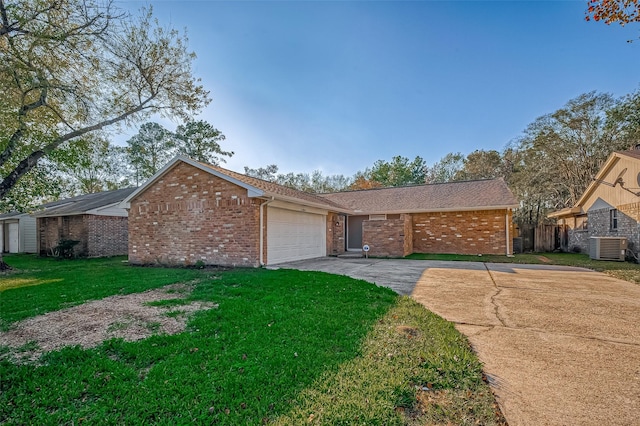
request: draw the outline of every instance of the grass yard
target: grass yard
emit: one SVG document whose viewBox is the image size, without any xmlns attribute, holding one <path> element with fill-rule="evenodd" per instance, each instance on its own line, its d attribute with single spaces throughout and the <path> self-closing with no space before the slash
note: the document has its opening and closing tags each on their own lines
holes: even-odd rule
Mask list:
<svg viewBox="0 0 640 426">
<path fill-rule="evenodd" d="M 10 323 L 52 311 L 74 306 L 90 300 L 100 299 L 111 295 L 135 293 L 177 282 L 192 280 L 201 275 L 201 271 L 186 269 L 145 268 L 134 268 L 127 265 L 125 257 L 73 260 L 60 260 L 52 258 L 41 258 L 34 255 L 5 255 L 4 260 L 16 270 L 0 276 L 0 330 L 5 330 Z"/>
<path fill-rule="evenodd" d="M 509 257 L 502 255 L 485 255 L 479 256 L 475 255 L 437 254 L 431 254 L 415 253 L 406 257 L 407 259 L 467 261 L 497 263 L 541 264 L 558 265 L 581 267 L 590 269 L 608 274 L 617 278 L 640 284 L 640 265 L 635 263 L 594 260 L 590 259 L 588 255 L 584 254 L 570 253 L 545 253 L 517 254 L 513 257 Z"/>
<path fill-rule="evenodd" d="M 47 353 L 35 364 L 14 363 L 6 346 L 0 352 L 0 400 L 0 424 L 252 424 L 326 424 L 410 425 L 425 424 L 503 424 L 478 362 L 464 338 L 448 323 L 408 298 L 362 281 L 323 273 L 286 270 L 241 269 L 224 271 L 127 267 L 120 259 L 60 261 L 13 255 L 5 260 L 20 271 L 1 276 L 2 283 L 14 282 L 0 293 L 0 312 L 5 328 L 22 319 L 115 294 L 141 291 L 180 281 L 190 281 L 194 290 L 181 302 L 200 301 L 215 303 L 218 308 L 196 312 L 190 318 L 185 331 L 174 335 L 160 334 L 134 343 L 115 338 L 88 350 L 77 346 Z M 169 304 L 180 305 L 180 300 L 173 300 Z"/>
</svg>

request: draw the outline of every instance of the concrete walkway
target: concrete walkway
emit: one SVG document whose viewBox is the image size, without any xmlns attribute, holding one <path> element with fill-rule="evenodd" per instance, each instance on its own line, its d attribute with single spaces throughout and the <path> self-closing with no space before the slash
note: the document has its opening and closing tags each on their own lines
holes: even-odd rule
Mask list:
<svg viewBox="0 0 640 426">
<path fill-rule="evenodd" d="M 277 266 L 288 268 L 329 272 L 366 280 L 392 289 L 398 293 L 411 296 L 430 310 L 455 323 L 457 328 L 466 335 L 480 359 L 509 425 L 640 425 L 640 286 L 585 269 L 542 265 L 490 264 L 467 262 L 322 258 Z"/>
</svg>

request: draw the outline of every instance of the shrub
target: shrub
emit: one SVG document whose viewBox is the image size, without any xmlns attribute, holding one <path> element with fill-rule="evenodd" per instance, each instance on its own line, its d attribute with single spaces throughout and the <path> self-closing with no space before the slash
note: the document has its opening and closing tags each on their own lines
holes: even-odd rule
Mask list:
<svg viewBox="0 0 640 426">
<path fill-rule="evenodd" d="M 53 248 L 53 256 L 55 257 L 67 259 L 75 257 L 74 247 L 81 242 L 77 240 L 64 239 L 60 239 L 57 246 Z"/>
</svg>

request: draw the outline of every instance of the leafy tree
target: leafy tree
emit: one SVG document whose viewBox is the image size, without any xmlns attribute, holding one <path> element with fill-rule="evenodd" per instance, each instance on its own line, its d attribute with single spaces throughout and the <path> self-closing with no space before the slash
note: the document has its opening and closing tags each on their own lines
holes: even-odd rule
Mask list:
<svg viewBox="0 0 640 426">
<path fill-rule="evenodd" d="M 74 145 L 81 136 L 109 127 L 117 129 L 118 124 L 132 124 L 154 113 L 185 118 L 197 112 L 209 102 L 208 93 L 192 75 L 191 64 L 196 55 L 187 51 L 187 39 L 174 30 L 160 27 L 153 19 L 151 9 L 143 10 L 139 16 L 133 17 L 118 9 L 111 0 L 0 0 L 0 92 L 3 98 L 0 107 L 0 168 L 2 179 L 0 186 L 0 199 L 4 199 L 12 188 L 44 158 L 65 144 Z"/>
<path fill-rule="evenodd" d="M 66 193 L 69 185 L 64 180 L 60 179 L 58 169 L 55 164 L 50 161 L 45 159 L 23 176 L 3 198 L 0 198 L 0 212 L 7 212 L 14 211 L 27 212 L 33 210 L 41 204 L 58 199 Z M 2 270 L 1 261 L 0 263 L 0 270 Z"/>
<path fill-rule="evenodd" d="M 124 155 L 125 151 L 122 147 L 113 146 L 104 138 L 96 134 L 88 134 L 66 149 L 59 150 L 51 155 L 56 162 L 60 171 L 69 181 L 69 191 L 75 195 L 79 195 L 123 188 L 131 186 L 131 182 L 128 178 L 129 173 L 127 159 Z"/>
<path fill-rule="evenodd" d="M 312 181 L 313 187 L 317 189 L 315 192 L 326 193 L 343 191 L 348 189 L 352 183 L 352 179 L 340 174 L 324 176 L 315 174 L 320 172 L 316 170 L 312 175 Z"/>
<path fill-rule="evenodd" d="M 634 93 L 628 95 L 622 98 L 618 104 L 611 109 L 607 111 L 607 124 L 616 128 L 615 130 L 619 131 L 623 140 L 628 142 L 629 146 L 640 144 L 640 89 Z"/>
<path fill-rule="evenodd" d="M 252 169 L 246 166 L 244 168 L 245 175 L 272 182 L 276 182 L 277 178 L 278 166 L 274 164 L 265 166 L 256 169 Z"/>
<path fill-rule="evenodd" d="M 540 117 L 528 126 L 523 135 L 511 146 L 514 170 L 509 180 L 512 189 L 520 199 L 527 203 L 518 213 L 518 220 L 537 223 L 544 218 L 548 210 L 568 207 L 574 205 L 595 176 L 602 164 L 612 151 L 628 149 L 632 142 L 630 138 L 637 130 L 630 129 L 629 123 L 611 112 L 620 108 L 621 102 L 606 94 L 591 92 L 579 96 L 571 100 L 562 108 L 550 114 Z"/>
<path fill-rule="evenodd" d="M 245 165 L 244 170 L 246 175 L 268 181 L 299 190 L 312 193 L 320 193 L 335 192 L 345 190 L 351 183 L 350 179 L 342 175 L 334 175 L 324 176 L 320 170 L 314 170 L 311 174 L 307 173 L 297 173 L 277 174 L 278 170 L 278 166 L 273 164 L 253 170 Z"/>
<path fill-rule="evenodd" d="M 401 156 L 394 156 L 390 162 L 379 160 L 375 162 L 369 173 L 369 179 L 378 182 L 384 187 L 391 187 L 425 183 L 427 166 L 424 160 L 418 156 L 412 161 L 405 157 Z"/>
<path fill-rule="evenodd" d="M 171 159 L 176 155 L 176 141 L 173 134 L 158 123 L 150 122 L 141 126 L 138 133 L 127 141 L 128 146 L 127 149 L 128 159 L 134 171 L 136 185 L 151 177 Z"/>
<path fill-rule="evenodd" d="M 382 187 L 382 184 L 376 181 L 370 179 L 370 170 L 366 169 L 364 172 L 358 171 L 355 175 L 353 181 L 348 188 L 350 190 L 364 190 Z"/>
<path fill-rule="evenodd" d="M 629 23 L 636 22 L 640 22 L 640 0 L 589 0 L 585 18 L 586 22 L 592 20 L 597 21 L 601 21 L 608 25 L 613 23 L 617 23 L 623 26 Z"/>
<path fill-rule="evenodd" d="M 198 161 L 216 165 L 221 162 L 225 162 L 224 156 L 230 157 L 235 153 L 231 151 L 223 151 L 218 143 L 225 140 L 225 136 L 217 129 L 207 122 L 202 120 L 198 121 L 193 121 L 189 120 L 183 125 L 178 126 L 175 133 L 177 148 L 179 154 L 185 155 Z"/>
<path fill-rule="evenodd" d="M 457 175 L 464 169 L 464 156 L 459 152 L 455 153 L 450 153 L 446 155 L 427 169 L 426 178 L 426 183 L 441 183 L 453 181 Z"/>
<path fill-rule="evenodd" d="M 492 150 L 487 151 L 483 150 L 476 150 L 463 159 L 463 169 L 455 173 L 454 180 L 464 180 L 489 179 L 504 176 L 505 172 L 502 156 L 498 151 Z"/>
</svg>

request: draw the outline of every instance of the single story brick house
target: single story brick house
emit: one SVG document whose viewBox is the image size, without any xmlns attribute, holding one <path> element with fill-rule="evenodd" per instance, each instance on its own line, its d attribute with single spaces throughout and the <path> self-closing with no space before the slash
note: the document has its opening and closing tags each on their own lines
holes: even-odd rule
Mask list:
<svg viewBox="0 0 640 426">
<path fill-rule="evenodd" d="M 37 249 L 36 236 L 36 220 L 27 213 L 15 212 L 0 214 L 0 252 L 5 253 L 36 253 Z"/>
<path fill-rule="evenodd" d="M 557 219 L 558 224 L 566 226 L 568 235 L 568 250 L 589 253 L 589 245 L 591 237 L 626 237 L 628 241 L 628 248 L 637 254 L 640 249 L 640 148 L 632 150 L 613 152 L 601 167 L 594 180 L 588 187 L 574 206 L 551 213 L 547 216 Z"/>
<path fill-rule="evenodd" d="M 511 241 L 514 235 L 512 209 L 518 205 L 503 179 L 467 181 L 350 191 L 322 195 L 322 197 L 346 208 L 346 249 L 359 250 L 362 245 L 368 245 L 373 256 L 405 256 L 412 253 L 497 254 L 509 255 L 513 253 Z"/>
<path fill-rule="evenodd" d="M 244 266 L 258 266 L 344 253 L 351 250 L 362 252 L 363 245 L 370 245 L 369 255 L 399 257 L 418 251 L 441 253 L 490 254 L 512 254 L 512 209 L 517 207 L 517 202 L 502 179 L 486 180 L 344 192 L 332 194 L 310 194 L 180 156 L 175 158 L 145 183 L 125 198 L 121 205 L 129 211 L 129 262 L 133 264 L 194 264 L 200 261 L 206 264 Z"/>
<path fill-rule="evenodd" d="M 128 224 L 127 211 L 119 206 L 122 200 L 133 192 L 136 188 L 126 188 L 117 190 L 88 194 L 48 203 L 41 206 L 41 210 L 33 214 L 37 221 L 37 236 L 38 252 L 43 255 L 49 255 L 61 239 L 75 240 L 80 242 L 74 249 L 75 255 L 83 257 L 97 257 L 121 255 L 126 255 L 128 251 Z"/>
</svg>

